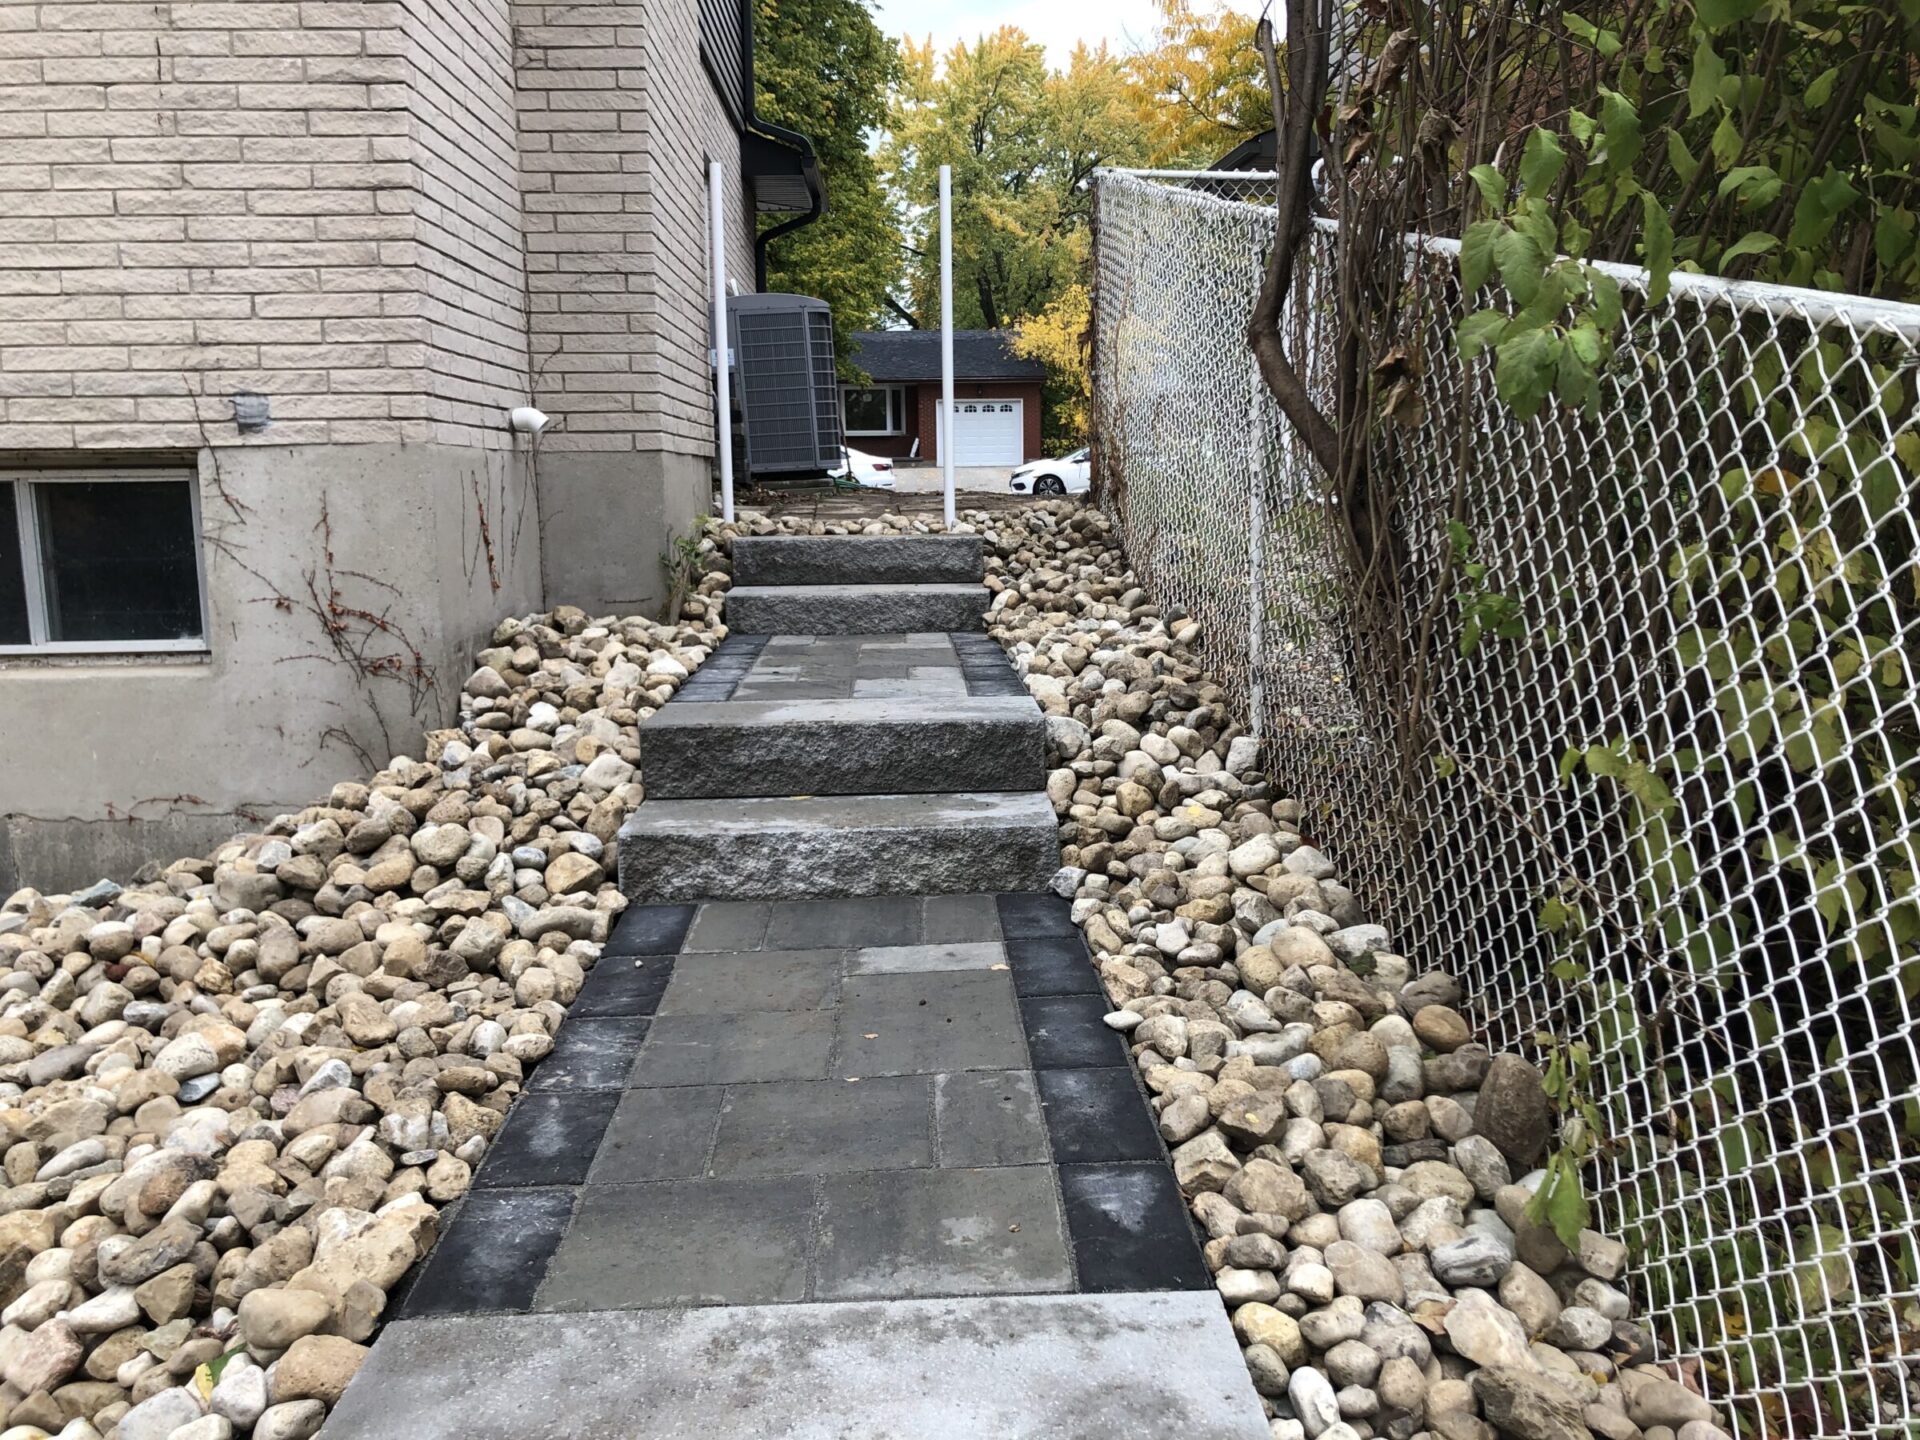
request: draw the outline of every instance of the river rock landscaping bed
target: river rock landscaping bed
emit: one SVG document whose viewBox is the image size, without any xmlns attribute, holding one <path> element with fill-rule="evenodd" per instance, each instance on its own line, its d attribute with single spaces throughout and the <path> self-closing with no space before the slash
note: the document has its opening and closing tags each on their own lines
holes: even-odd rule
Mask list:
<svg viewBox="0 0 1920 1440">
<path fill-rule="evenodd" d="M 900 517 L 831 524 L 748 513 L 734 529 L 709 525 L 677 623 L 595 618 L 569 608 L 501 624 L 463 692 L 459 721 L 366 781 L 128 885 L 57 896 L 22 889 L 0 906 L 0 1120 L 6 1132 L 0 1224 L 0 1440 L 299 1440 L 314 1435 L 367 1351 L 390 1292 L 425 1253 L 590 970 L 624 901 L 612 882 L 610 842 L 641 793 L 637 728 L 720 642 L 730 533 L 924 533 L 937 527 Z M 1302 832 L 1300 807 L 1269 794 L 1257 749 L 1196 657 L 1197 625 L 1149 600 L 1099 511 L 1063 502 L 963 517 L 987 538 L 988 623 L 1045 711 L 1067 894 L 1137 1062 L 1275 1438 L 1716 1440 L 1717 1416 L 1631 1320 L 1624 1247 L 1589 1231 L 1570 1248 L 1522 1214 L 1552 1122 L 1534 1067 L 1473 1042 L 1469 999 L 1444 971 L 1415 972 Z"/>
<path fill-rule="evenodd" d="M 338 784 L 325 801 L 124 887 L 104 882 L 72 896 L 18 890 L 0 908 L 0 1105 L 6 1186 L 0 1205 L 0 1439 L 299 1440 L 314 1435 L 365 1355 L 390 1291 L 434 1242 L 440 1208 L 458 1199 L 531 1067 L 541 1059 L 625 902 L 610 876 L 614 832 L 639 795 L 637 723 L 667 699 L 721 638 L 696 595 L 678 624 L 591 618 L 571 607 L 499 625 L 463 692 L 458 725 L 426 735 L 421 759 L 397 758 L 367 782 Z"/>
<path fill-rule="evenodd" d="M 1199 627 L 1153 603 L 1136 582 L 1103 514 L 1059 503 L 987 526 L 999 562 L 989 623 L 1051 719 L 1049 794 L 1061 819 L 1064 867 L 1055 886 L 1072 900 L 1114 1008 L 1107 1022 L 1128 1034 L 1180 1184 L 1207 1239 L 1203 1251 L 1279 1440 L 1433 1436 L 1441 1440 L 1724 1440 L 1715 1410 L 1655 1357 L 1620 1284 L 1629 1259 L 1624 1246 L 1589 1229 L 1570 1247 L 1524 1213 L 1552 1135 L 1541 1073 L 1524 1058 L 1475 1044 L 1458 980 L 1440 969 L 1416 973 L 1302 832 L 1299 805 L 1269 796 L 1254 738 L 1244 735 L 1191 649 Z"/>
</svg>

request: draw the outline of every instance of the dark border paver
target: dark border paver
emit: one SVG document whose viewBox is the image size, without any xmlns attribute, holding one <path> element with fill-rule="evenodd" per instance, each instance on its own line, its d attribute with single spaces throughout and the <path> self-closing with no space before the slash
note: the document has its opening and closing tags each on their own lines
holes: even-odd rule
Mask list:
<svg viewBox="0 0 1920 1440">
<path fill-rule="evenodd" d="M 1061 1165 L 1059 1173 L 1069 1230 L 1073 1240 L 1079 1288 L 1084 1292 L 1163 1290 L 1209 1290 L 1213 1288 L 1174 1176 L 1164 1161 L 1146 1163 Z"/>
<path fill-rule="evenodd" d="M 571 1017 L 561 1028 L 552 1053 L 535 1067 L 526 1089 L 530 1092 L 623 1088 L 651 1021 L 627 1017 Z"/>
<path fill-rule="evenodd" d="M 568 1011 L 568 1019 L 617 1016 L 646 1017 L 654 1014 L 675 970 L 676 960 L 672 954 L 658 955 L 604 954 L 589 973 L 581 992 Z"/>
<path fill-rule="evenodd" d="M 1035 1074 L 1053 1157 L 1059 1163 L 1165 1160 L 1165 1153 L 1151 1113 L 1128 1066 L 1113 1066 L 1087 1069 L 1044 1069 Z"/>
<path fill-rule="evenodd" d="M 1071 937 L 1046 936 L 1006 942 L 1005 949 L 1017 992 L 1021 995 L 1103 994 L 1100 979 L 1090 960 L 1084 941 L 1077 936 Z"/>
<path fill-rule="evenodd" d="M 1128 1065 L 1129 1059 L 1121 1035 L 1106 1026 L 1102 1018 L 1108 1008 L 1102 995 L 1070 994 L 1022 996 L 1019 1002 L 1032 1061 L 1035 1070 Z"/>
<path fill-rule="evenodd" d="M 1003 937 L 1009 940 L 1029 939 L 1041 936 L 1065 936 L 1078 938 L 1081 932 L 1072 922 L 1070 904 L 1056 894 L 1041 892 L 1002 893 L 996 896 Z"/>
<path fill-rule="evenodd" d="M 691 904 L 672 903 L 668 904 L 630 904 L 615 922 L 604 951 L 605 955 L 673 954 L 680 950 L 696 908 Z"/>
<path fill-rule="evenodd" d="M 576 1191 L 570 1188 L 474 1190 L 461 1201 L 448 1233 L 438 1242 L 390 1319 L 490 1311 L 527 1311 L 573 1213 Z"/>
<path fill-rule="evenodd" d="M 621 1093 L 610 1089 L 523 1094 L 515 1103 L 473 1179 L 475 1188 L 575 1185 L 583 1183 Z"/>
</svg>

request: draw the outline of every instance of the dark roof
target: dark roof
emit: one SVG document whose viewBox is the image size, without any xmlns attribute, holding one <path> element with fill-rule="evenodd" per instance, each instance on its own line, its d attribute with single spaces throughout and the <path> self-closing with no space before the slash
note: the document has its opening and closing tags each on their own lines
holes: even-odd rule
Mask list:
<svg viewBox="0 0 1920 1440">
<path fill-rule="evenodd" d="M 1242 141 L 1206 168 L 1215 171 L 1273 171 L 1277 164 L 1276 131 L 1271 127 Z"/>
<path fill-rule="evenodd" d="M 874 380 L 884 382 L 938 382 L 941 378 L 941 336 L 939 330 L 856 331 L 850 361 Z M 1015 357 L 1010 351 L 1011 332 L 1003 330 L 955 330 L 954 335 L 954 364 L 956 380 L 1044 381 L 1045 369 L 1041 362 Z"/>
</svg>

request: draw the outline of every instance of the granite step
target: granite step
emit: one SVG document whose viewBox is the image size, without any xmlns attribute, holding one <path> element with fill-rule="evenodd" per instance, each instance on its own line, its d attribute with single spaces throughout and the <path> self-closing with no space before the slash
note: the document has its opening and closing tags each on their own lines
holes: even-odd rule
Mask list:
<svg viewBox="0 0 1920 1440">
<path fill-rule="evenodd" d="M 701 702 L 675 701 L 649 718 L 639 731 L 648 806 L 665 799 L 1039 790 L 1045 783 L 1045 720 L 1036 704 L 1023 693 L 1010 695 Z"/>
<path fill-rule="evenodd" d="M 1043 792 L 997 792 L 648 800 L 633 811 L 617 836 L 621 890 L 635 902 L 681 901 L 700 898 L 795 899 L 904 894 L 1036 891 L 1045 888 L 1060 864 L 1056 817 Z"/>
<path fill-rule="evenodd" d="M 982 537 L 975 535 L 917 535 L 909 536 L 761 536 L 736 538 L 731 549 L 735 584 L 757 586 L 885 584 L 934 584 L 979 583 L 984 575 Z"/>
<path fill-rule="evenodd" d="M 732 632 L 748 635 L 806 635 L 893 634 L 919 632 L 977 632 L 983 630 L 989 591 L 979 583 L 931 584 L 874 584 L 735 585 L 727 593 L 724 619 Z"/>
</svg>

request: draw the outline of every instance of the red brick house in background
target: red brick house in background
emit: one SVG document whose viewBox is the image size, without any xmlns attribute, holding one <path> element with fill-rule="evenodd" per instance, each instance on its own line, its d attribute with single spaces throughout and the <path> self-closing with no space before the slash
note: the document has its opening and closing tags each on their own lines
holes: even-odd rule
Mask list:
<svg viewBox="0 0 1920 1440">
<path fill-rule="evenodd" d="M 937 330 L 857 331 L 850 362 L 870 378 L 867 384 L 841 387 L 847 444 L 871 454 L 938 462 L 937 419 L 941 388 L 940 334 Z M 1012 355 L 1010 331 L 960 330 L 954 332 L 956 464 L 963 467 L 1014 467 L 1041 456 L 1042 388 L 1045 372 L 1041 363 Z"/>
</svg>

